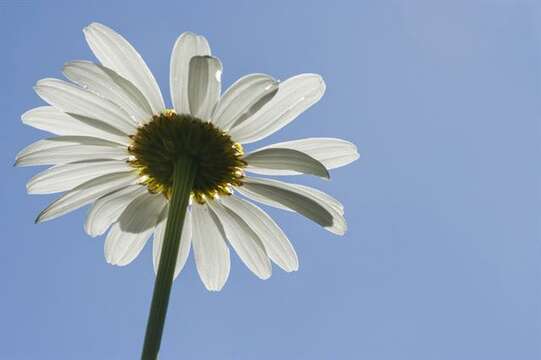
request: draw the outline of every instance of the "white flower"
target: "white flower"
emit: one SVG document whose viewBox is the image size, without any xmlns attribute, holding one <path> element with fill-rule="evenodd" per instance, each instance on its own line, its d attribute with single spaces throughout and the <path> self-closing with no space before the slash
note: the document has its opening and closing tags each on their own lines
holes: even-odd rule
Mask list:
<svg viewBox="0 0 541 360">
<path fill-rule="evenodd" d="M 20 166 L 37 165 L 53 165 L 28 181 L 27 190 L 32 194 L 65 193 L 38 216 L 37 223 L 50 220 L 91 203 L 85 226 L 86 233 L 96 237 L 109 230 L 105 242 L 105 258 L 113 265 L 128 265 L 139 253 L 153 233 L 154 268 L 158 265 L 167 216 L 171 157 L 180 152 L 187 152 L 199 160 L 199 168 L 182 234 L 175 276 L 181 271 L 192 247 L 198 272 L 208 290 L 220 290 L 226 282 L 230 268 L 229 244 L 234 249 L 249 269 L 263 280 L 271 275 L 271 260 L 286 271 L 296 271 L 298 267 L 297 255 L 285 234 L 265 212 L 245 198 L 271 206 L 298 212 L 336 234 L 343 234 L 346 229 L 342 205 L 329 195 L 310 187 L 257 177 L 247 176 L 245 172 L 266 175 L 310 174 L 328 178 L 327 170 L 345 165 L 358 158 L 356 147 L 350 142 L 332 138 L 310 138 L 279 143 L 261 148 L 244 156 L 242 145 L 261 140 L 285 126 L 322 97 L 326 84 L 317 74 L 301 74 L 280 82 L 265 74 L 250 74 L 237 81 L 221 95 L 221 61 L 212 56 L 206 38 L 192 33 L 184 33 L 177 39 L 171 56 L 170 83 L 173 110 L 167 109 L 156 80 L 137 51 L 120 35 L 104 25 L 94 23 L 83 30 L 87 41 L 101 65 L 85 61 L 74 61 L 66 64 L 63 72 L 72 83 L 56 79 L 41 79 L 35 86 L 36 93 L 50 105 L 32 109 L 22 116 L 23 123 L 57 135 L 31 144 L 18 154 L 16 164 Z"/>
</svg>

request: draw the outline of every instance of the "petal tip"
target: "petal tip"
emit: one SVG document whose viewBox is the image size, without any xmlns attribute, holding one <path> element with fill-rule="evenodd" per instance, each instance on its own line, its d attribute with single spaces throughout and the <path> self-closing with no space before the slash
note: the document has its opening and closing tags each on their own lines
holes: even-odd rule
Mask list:
<svg viewBox="0 0 541 360">
<path fill-rule="evenodd" d="M 294 262 L 289 264 L 287 263 L 283 263 L 279 264 L 280 268 L 285 271 L 289 273 L 293 272 L 297 272 L 299 269 L 299 265 L 298 261 L 296 261 Z"/>
<path fill-rule="evenodd" d="M 333 233 L 334 234 L 340 236 L 344 236 L 347 230 L 348 229 L 339 229 L 327 227 L 327 229 Z"/>
<path fill-rule="evenodd" d="M 68 70 L 75 65 L 75 61 L 68 61 L 64 63 L 62 67 L 62 71 L 64 74 L 66 70 Z"/>
<path fill-rule="evenodd" d="M 223 286 L 222 287 L 218 287 L 206 286 L 205 284 L 206 289 L 210 292 L 220 292 L 222 290 Z"/>
<path fill-rule="evenodd" d="M 272 270 L 270 269 L 266 269 L 265 272 L 256 274 L 257 277 L 262 280 L 268 280 L 272 275 Z"/>
<path fill-rule="evenodd" d="M 21 116 L 21 121 L 24 125 L 25 124 L 27 123 L 29 119 L 28 118 L 30 114 L 34 109 L 32 109 L 25 111 Z M 35 85 L 34 87 L 33 86 L 35 92 Z"/>
<path fill-rule="evenodd" d="M 187 37 L 195 37 L 199 36 L 195 33 L 190 31 L 186 31 L 184 32 L 183 32 L 178 36 L 177 41 L 181 39 L 183 39 Z"/>
<path fill-rule="evenodd" d="M 42 212 L 35 218 L 34 223 L 37 224 L 41 223 L 45 221 L 43 218 L 43 212 Z"/>
<path fill-rule="evenodd" d="M 91 225 L 85 223 L 84 226 L 84 230 L 87 235 L 93 238 L 97 237 L 98 236 L 102 234 L 98 232 L 93 229 Z"/>
<path fill-rule="evenodd" d="M 330 172 L 325 167 L 325 170 L 321 176 L 322 179 L 329 181 L 331 180 Z"/>
<path fill-rule="evenodd" d="M 91 22 L 91 23 L 87 25 L 87 26 L 83 28 L 83 32 L 97 28 L 107 28 L 106 26 L 98 22 Z"/>
</svg>

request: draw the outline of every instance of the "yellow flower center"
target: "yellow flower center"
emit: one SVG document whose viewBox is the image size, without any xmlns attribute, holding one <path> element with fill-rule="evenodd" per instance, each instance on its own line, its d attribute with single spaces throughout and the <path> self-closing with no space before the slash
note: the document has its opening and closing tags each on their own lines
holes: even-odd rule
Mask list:
<svg viewBox="0 0 541 360">
<path fill-rule="evenodd" d="M 128 149 L 132 157 L 128 162 L 138 170 L 150 192 L 156 193 L 161 192 L 169 199 L 171 192 L 173 168 L 179 156 L 188 156 L 197 163 L 197 172 L 192 190 L 193 200 L 202 203 L 219 195 L 231 195 L 231 186 L 241 186 L 246 163 L 242 158 L 244 154 L 241 144 L 233 142 L 230 136 L 210 123 L 186 114 L 177 114 L 170 109 L 152 117 L 151 121 L 139 127 L 136 134 L 131 136 L 131 143 Z"/>
</svg>

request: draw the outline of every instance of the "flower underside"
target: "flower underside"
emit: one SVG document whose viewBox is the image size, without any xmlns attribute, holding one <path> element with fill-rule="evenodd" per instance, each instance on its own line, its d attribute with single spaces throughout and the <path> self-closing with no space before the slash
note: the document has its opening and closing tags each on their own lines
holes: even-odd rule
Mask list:
<svg viewBox="0 0 541 360">
<path fill-rule="evenodd" d="M 151 121 L 144 125 L 139 127 L 137 133 L 131 136 L 132 141 L 128 149 L 132 157 L 128 162 L 138 170 L 150 192 L 155 193 L 162 193 L 170 199 L 173 180 L 173 167 L 179 157 L 188 157 L 197 163 L 197 172 L 192 190 L 193 200 L 202 203 L 219 195 L 230 195 L 232 186 L 242 186 L 243 170 L 247 163 L 242 159 L 243 150 L 241 145 L 232 141 L 231 137 L 210 123 L 186 114 L 178 114 L 173 111 L 169 110 L 154 116 Z"/>
</svg>

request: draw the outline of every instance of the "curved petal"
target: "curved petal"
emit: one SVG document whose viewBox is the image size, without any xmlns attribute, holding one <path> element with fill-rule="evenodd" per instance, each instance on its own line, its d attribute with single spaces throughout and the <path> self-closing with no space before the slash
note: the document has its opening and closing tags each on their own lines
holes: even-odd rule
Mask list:
<svg viewBox="0 0 541 360">
<path fill-rule="evenodd" d="M 211 51 L 207 39 L 203 36 L 188 32 L 185 32 L 178 37 L 172 51 L 170 63 L 170 85 L 171 97 L 174 109 L 179 114 L 190 114 L 190 109 L 188 95 L 188 86 L 190 66 L 190 61 L 193 56 L 200 56 L 211 55 Z"/>
<path fill-rule="evenodd" d="M 301 214 L 322 226 L 332 232 L 339 235 L 343 235 L 346 230 L 346 225 L 343 213 L 338 207 L 339 202 L 323 192 L 304 186 L 286 183 L 276 180 L 246 177 L 244 185 L 235 189 L 242 194 L 256 201 L 272 206 L 280 208 L 287 208 Z"/>
<path fill-rule="evenodd" d="M 224 205 L 244 220 L 258 236 L 263 244 L 270 259 L 287 272 L 297 271 L 299 266 L 296 252 L 287 237 L 281 229 L 268 214 L 254 204 L 243 200 L 235 196 L 224 196 L 221 200 Z"/>
<path fill-rule="evenodd" d="M 137 185 L 132 185 L 109 193 L 101 197 L 94 202 L 87 215 L 85 223 L 85 232 L 89 235 L 94 237 L 103 234 L 112 224 L 116 222 L 122 213 L 133 200 L 148 191 L 145 186 Z"/>
<path fill-rule="evenodd" d="M 178 254 L 175 267 L 174 278 L 178 276 L 186 262 L 190 251 L 192 235 L 192 229 L 191 212 L 189 207 L 186 212 L 184 223 L 183 225 Z M 168 206 L 166 206 L 162 212 L 161 216 L 162 220 L 155 228 L 153 246 L 153 263 L 155 272 L 157 273 L 165 232 L 165 228 L 167 220 Z"/>
<path fill-rule="evenodd" d="M 106 261 L 112 265 L 123 266 L 127 265 L 136 258 L 144 247 L 147 241 L 153 232 L 153 228 L 140 233 L 131 233 L 122 231 L 119 224 L 115 223 L 109 231 L 104 244 L 104 250 Z"/>
<path fill-rule="evenodd" d="M 253 152 L 244 157 L 244 159 L 248 164 L 247 170 L 255 172 L 257 173 L 260 168 L 264 172 L 267 170 L 292 171 L 304 174 L 309 174 L 328 179 L 330 178 L 329 173 L 323 164 L 314 158 L 302 152 L 296 150 L 283 148 L 268 148 Z"/>
<path fill-rule="evenodd" d="M 98 138 L 110 141 L 127 146 L 130 142 L 129 137 L 121 131 L 104 122 L 88 117 L 72 114 L 67 114 L 52 106 L 42 106 L 30 110 L 24 113 L 21 117 L 23 123 L 29 126 L 52 133 L 56 135 L 89 136 Z"/>
<path fill-rule="evenodd" d="M 34 89 L 39 96 L 46 102 L 67 113 L 78 115 L 100 120 L 110 125 L 127 134 L 133 134 L 136 130 L 136 124 L 132 119 L 127 112 L 112 102 L 77 86 L 61 80 L 48 78 L 38 81 Z"/>
<path fill-rule="evenodd" d="M 119 160 L 127 158 L 128 155 L 125 149 L 118 148 L 84 145 L 75 145 L 71 146 L 65 146 L 52 148 L 22 156 L 17 158 L 16 163 L 17 166 L 53 165 L 69 163 L 71 162 L 104 159 L 114 159 Z"/>
<path fill-rule="evenodd" d="M 15 165 L 19 166 L 42 165 L 53 165 L 81 161 L 101 159 L 114 159 L 119 160 L 128 158 L 129 154 L 125 147 L 120 147 L 116 144 L 103 140 L 89 137 L 71 136 L 61 136 L 53 138 L 40 140 L 26 147 L 17 154 Z"/>
<path fill-rule="evenodd" d="M 332 169 L 344 166 L 358 159 L 359 155 L 357 151 L 357 147 L 352 143 L 345 140 L 334 138 L 308 138 L 277 143 L 254 150 L 254 153 L 262 150 L 279 148 L 296 150 L 306 154 L 322 163 L 326 169 Z M 302 173 L 300 172 L 291 170 L 252 168 L 248 168 L 250 172 L 266 175 L 297 175 Z"/>
<path fill-rule="evenodd" d="M 228 88 L 219 101 L 212 116 L 212 120 L 216 126 L 224 130 L 228 130 L 234 125 L 244 120 L 256 112 L 271 99 L 276 93 L 278 89 L 278 81 L 265 74 L 251 74 L 241 78 Z"/>
<path fill-rule="evenodd" d="M 269 182 L 273 185 L 284 187 L 292 191 L 298 192 L 317 201 L 322 203 L 324 207 L 328 208 L 330 212 L 340 215 L 344 215 L 344 207 L 340 202 L 331 196 L 317 189 L 302 185 L 283 182 L 272 179 L 252 178 L 250 179 L 257 179 L 258 181 Z M 293 211 L 293 210 L 277 202 L 265 197 L 261 196 L 256 193 L 241 187 L 236 189 L 240 193 L 252 199 L 267 205 L 275 207 L 284 210 Z"/>
<path fill-rule="evenodd" d="M 235 213 L 222 205 L 217 201 L 210 201 L 209 206 L 220 221 L 224 230 L 228 240 L 246 266 L 257 276 L 262 279 L 266 279 L 271 276 L 272 270 L 270 262 L 264 246 L 259 237 L 245 221 Z"/>
<path fill-rule="evenodd" d="M 27 146 L 17 153 L 16 157 L 22 157 L 32 153 L 57 147 L 73 145 L 82 145 L 97 146 L 117 148 L 123 148 L 118 146 L 120 145 L 109 141 L 97 138 L 85 136 L 58 136 L 45 139 L 39 140 Z"/>
<path fill-rule="evenodd" d="M 54 166 L 32 177 L 26 186 L 28 194 L 48 194 L 58 192 L 68 191 L 81 184 L 94 178 L 107 174 L 129 171 L 133 169 L 126 161 L 106 160 L 100 160 L 96 161 L 90 161 L 66 164 Z"/>
<path fill-rule="evenodd" d="M 190 60 L 188 90 L 188 95 L 191 115 L 203 120 L 209 120 L 213 110 L 220 96 L 221 88 L 221 83 L 222 65 L 219 59 L 209 56 L 195 56 Z"/>
<path fill-rule="evenodd" d="M 153 113 L 158 113 L 165 110 L 164 102 L 158 85 L 154 77 L 139 53 L 135 50 L 131 44 L 118 33 L 106 26 L 98 23 L 92 23 L 83 30 L 86 39 L 89 46 L 98 60 L 105 66 L 111 69 L 123 77 L 131 81 L 145 96 L 152 109 Z"/>
<path fill-rule="evenodd" d="M 242 143 L 252 143 L 268 136 L 280 129 L 292 121 L 300 114 L 318 101 L 322 97 L 325 90 L 325 84 L 321 76 L 314 74 L 301 74 L 288 79 L 279 85 L 279 89 L 275 96 L 256 113 L 252 116 L 231 129 L 230 134 L 235 141 Z"/>
<path fill-rule="evenodd" d="M 138 179 L 138 175 L 136 171 L 129 171 L 131 172 L 117 173 L 104 175 L 86 182 L 66 193 L 51 204 L 37 216 L 36 223 L 47 221 L 54 219 L 88 204 L 93 201 L 106 194 L 113 191 L 136 183 Z"/>
<path fill-rule="evenodd" d="M 136 123 L 142 123 L 152 118 L 152 109 L 145 97 L 135 85 L 112 70 L 100 65 L 87 61 L 73 61 L 66 64 L 63 69 L 64 75 L 73 82 L 102 97 L 110 100 L 126 111 Z"/>
<path fill-rule="evenodd" d="M 123 232 L 132 233 L 140 233 L 152 228 L 157 224 L 159 216 L 167 202 L 164 196 L 160 193 L 155 194 L 147 192 L 145 192 L 132 201 L 126 208 L 118 219 L 118 224 Z"/>
<path fill-rule="evenodd" d="M 215 216 L 210 211 L 207 205 L 200 205 L 196 203 L 192 205 L 192 243 L 196 265 L 200 277 L 206 288 L 210 291 L 218 291 L 222 289 L 228 277 L 230 269 L 230 257 L 225 238 Z"/>
<path fill-rule="evenodd" d="M 344 213 L 344 208 L 342 204 L 338 200 L 326 193 L 317 189 L 306 186 L 304 185 L 283 183 L 290 187 L 290 188 L 300 192 L 322 203 L 327 207 L 331 209 L 341 215 L 345 214 Z"/>
</svg>

